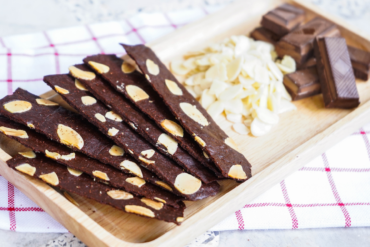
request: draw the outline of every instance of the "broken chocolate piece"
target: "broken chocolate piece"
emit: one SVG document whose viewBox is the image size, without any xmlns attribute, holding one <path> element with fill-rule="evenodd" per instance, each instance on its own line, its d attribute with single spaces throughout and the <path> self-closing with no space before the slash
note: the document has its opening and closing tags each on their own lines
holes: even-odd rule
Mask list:
<svg viewBox="0 0 370 247">
<path fill-rule="evenodd" d="M 360 102 L 354 75 L 346 42 L 344 38 L 320 38 L 315 41 L 315 56 L 317 60 L 317 68 L 320 80 L 324 100 L 326 108 L 341 108 L 350 109 L 358 106 Z"/>
<path fill-rule="evenodd" d="M 250 37 L 251 37 L 256 40 L 259 40 L 264 41 L 269 43 L 274 44 L 279 41 L 282 36 L 280 36 L 274 33 L 267 29 L 262 27 L 259 27 L 255 29 L 250 33 Z"/>
<path fill-rule="evenodd" d="M 233 148 L 235 144 L 217 124 L 213 120 L 206 111 L 175 77 L 171 73 L 150 48 L 143 45 L 130 46 L 123 44 L 129 56 L 135 60 L 141 71 L 145 74 L 148 81 L 147 84 L 152 86 L 155 91 L 160 95 L 162 99 L 182 126 L 194 139 L 212 160 L 221 172 L 224 177 L 231 178 L 240 181 L 244 181 L 251 177 L 251 166 L 244 156 Z M 173 94 L 166 84 L 166 80 L 170 80 L 182 91 L 182 95 Z"/>
<path fill-rule="evenodd" d="M 288 33 L 298 26 L 303 22 L 305 17 L 305 13 L 303 9 L 298 8 L 292 5 L 285 3 L 274 9 L 270 11 L 262 17 L 261 25 L 265 28 L 276 34 L 280 36 L 280 37 Z"/>
<path fill-rule="evenodd" d="M 354 72 L 355 77 L 360 79 L 366 81 L 369 79 L 370 75 L 370 52 L 366 51 L 350 46 L 348 46 L 348 49 L 352 65 Z"/>
<path fill-rule="evenodd" d="M 22 138 L 12 135 L 7 135 L 8 137 L 17 141 L 23 145 L 31 149 L 36 153 L 42 153 L 49 157 L 54 159 L 59 163 L 75 170 L 80 171 L 96 178 L 94 175 L 94 171 L 99 171 L 106 174 L 109 179 L 109 181 L 98 179 L 100 182 L 109 183 L 112 187 L 120 188 L 139 196 L 143 196 L 150 199 L 155 200 L 158 198 L 162 199 L 167 204 L 176 207 L 183 204 L 179 201 L 183 199 L 171 193 L 149 183 L 146 183 L 140 187 L 134 185 L 126 181 L 129 178 L 135 176 L 131 174 L 126 174 L 112 167 L 106 165 L 94 159 L 90 158 L 79 152 L 73 152 L 65 146 L 48 139 L 43 135 L 22 125 L 9 120 L 2 116 L 0 116 L 0 127 L 4 127 L 12 129 L 22 130 L 26 132 L 29 138 Z M 131 162 L 133 161 L 126 160 L 122 162 Z M 55 154 L 52 157 L 51 154 Z"/>
<path fill-rule="evenodd" d="M 296 71 L 296 72 L 285 75 L 283 82 L 287 90 L 292 97 L 293 101 L 298 100 L 312 96 L 321 93 L 321 88 L 319 78 L 315 66 L 310 68 Z"/>
<path fill-rule="evenodd" d="M 70 173 L 65 166 L 59 165 L 54 161 L 38 155 L 34 158 L 30 159 L 17 154 L 16 156 L 6 162 L 9 167 L 22 172 L 22 169 L 17 169 L 17 167 L 27 164 L 30 167 L 34 169 L 33 177 L 40 179 L 57 188 L 84 197 L 91 199 L 103 204 L 109 205 L 127 212 L 150 218 L 154 218 L 168 222 L 170 222 L 180 225 L 176 218 L 183 217 L 185 207 L 183 206 L 176 208 L 163 204 L 161 208 L 154 208 L 149 206 L 139 198 L 127 192 L 101 183 L 95 182 L 86 174 L 81 174 L 80 176 L 76 176 Z M 26 173 L 27 175 L 31 175 L 30 173 Z"/>
</svg>

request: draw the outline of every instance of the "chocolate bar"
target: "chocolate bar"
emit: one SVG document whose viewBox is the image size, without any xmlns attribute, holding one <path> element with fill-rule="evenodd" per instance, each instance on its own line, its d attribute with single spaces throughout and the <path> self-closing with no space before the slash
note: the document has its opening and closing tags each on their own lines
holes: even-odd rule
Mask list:
<svg viewBox="0 0 370 247">
<path fill-rule="evenodd" d="M 299 71 L 300 70 L 311 68 L 316 68 L 316 58 L 314 57 L 309 58 L 304 64 L 303 64 L 298 67 Z"/>
<path fill-rule="evenodd" d="M 315 56 L 317 60 L 317 68 L 320 80 L 324 100 L 326 108 L 343 108 L 347 109 L 356 107 L 360 104 L 358 91 L 356 86 L 354 73 L 352 68 L 349 54 L 345 39 L 343 38 L 320 38 L 315 41 Z"/>
<path fill-rule="evenodd" d="M 7 96 L 0 100 L 0 113 L 10 119 L 14 121 L 29 127 L 40 133 L 45 135 L 50 139 L 62 144 L 69 146 L 74 151 L 81 152 L 88 156 L 115 167 L 127 173 L 136 174 L 140 173 L 141 178 L 148 182 L 156 185 L 163 182 L 155 174 L 146 169 L 140 169 L 137 165 L 134 170 L 130 167 L 121 165 L 123 161 L 128 160 L 135 164 L 135 161 L 126 152 L 123 157 L 111 155 L 110 151 L 115 144 L 103 135 L 100 131 L 90 124 L 80 116 L 61 107 L 57 104 L 37 97 L 22 89 L 18 88 L 12 95 Z M 72 144 L 68 139 L 74 140 Z"/>
<path fill-rule="evenodd" d="M 298 100 L 312 96 L 321 93 L 321 88 L 319 78 L 315 66 L 307 69 L 299 70 L 293 73 L 287 74 L 284 77 L 283 82 L 287 90 L 292 97 L 293 101 Z"/>
<path fill-rule="evenodd" d="M 355 77 L 360 79 L 366 81 L 369 79 L 370 75 L 370 52 L 366 51 L 350 46 L 348 46 L 348 49 L 352 65 L 354 72 Z"/>
<path fill-rule="evenodd" d="M 174 193 L 184 197 L 189 200 L 199 200 L 216 194 L 220 187 L 217 182 L 213 182 L 206 185 L 202 183 L 199 179 L 185 172 L 173 162 L 160 153 L 155 151 L 152 146 L 136 133 L 124 122 L 112 120 L 107 114 L 112 111 L 103 104 L 90 95 L 90 93 L 86 91 L 78 89 L 75 85 L 75 81 L 70 75 L 53 75 L 44 77 L 44 81 L 54 89 L 61 88 L 69 93 L 59 93 L 68 104 L 77 111 L 91 123 L 98 127 L 101 132 L 114 141 L 117 145 L 121 147 L 144 167 L 150 170 L 167 183 L 163 188 L 167 188 Z M 171 140 L 165 138 L 159 140 L 159 143 L 167 148 L 171 152 L 176 148 L 175 143 Z M 85 73 L 95 74 L 91 72 L 86 72 L 78 70 L 78 78 L 84 78 Z"/>
<path fill-rule="evenodd" d="M 301 24 L 304 20 L 305 14 L 304 10 L 296 7 L 292 5 L 285 3 L 274 9 L 270 11 L 262 17 L 261 25 L 265 28 L 278 35 L 283 36 L 291 31 Z"/>
<path fill-rule="evenodd" d="M 133 105 L 98 76 L 94 79 L 90 80 L 79 79 L 79 82 L 87 88 L 89 92 L 99 100 L 103 102 L 106 106 L 110 106 L 113 111 L 121 117 L 125 122 L 131 126 L 133 130 L 137 132 L 144 138 L 153 145 L 156 146 L 159 151 L 171 158 L 188 172 L 198 177 L 205 183 L 209 183 L 217 180 L 217 177 L 195 159 L 187 153 L 179 146 L 174 150 L 172 150 L 170 154 L 167 149 L 158 143 L 159 139 L 164 137 L 171 138 L 160 129 L 148 118 L 132 106 Z M 63 82 L 69 91 L 74 93 L 75 84 L 69 80 Z M 86 65 L 83 64 L 79 65 L 73 66 L 83 71 L 92 71 Z M 68 97 L 73 97 L 72 93 L 65 96 Z M 70 81 L 70 85 L 66 83 Z M 72 90 L 68 89 L 72 86 Z"/>
<path fill-rule="evenodd" d="M 282 36 L 280 36 L 263 27 L 259 27 L 255 29 L 250 33 L 250 37 L 251 37 L 256 40 L 259 40 L 264 41 L 269 43 L 274 44 L 279 41 Z"/>
<path fill-rule="evenodd" d="M 43 135 L 36 132 L 20 124 L 14 122 L 0 115 L 0 132 L 12 139 L 13 139 L 37 153 L 42 153 L 48 157 L 53 159 L 57 162 L 70 168 L 69 171 L 73 174 L 77 174 L 83 172 L 93 177 L 99 181 L 117 188 L 123 189 L 138 196 L 143 196 L 150 199 L 159 201 L 175 207 L 182 205 L 181 198 L 156 186 L 146 182 L 140 178 L 130 174 L 125 174 L 114 168 L 106 165 L 94 159 L 90 158 L 79 152 L 73 152 L 67 147 L 56 142 L 50 140 Z M 112 152 L 115 155 L 123 155 L 119 147 L 115 147 Z M 26 138 L 20 137 L 17 133 L 22 133 L 28 136 Z M 28 157 L 35 155 L 34 153 L 28 153 Z M 124 162 L 131 164 L 129 160 L 125 160 Z"/>
<path fill-rule="evenodd" d="M 112 206 L 120 210 L 145 217 L 152 218 L 174 223 L 179 225 L 184 220 L 183 215 L 185 207 L 174 208 L 162 203 L 146 198 L 139 198 L 127 192 L 101 183 L 95 182 L 86 174 L 71 174 L 66 167 L 58 164 L 52 160 L 38 155 L 32 158 L 28 158 L 21 155 L 17 155 L 8 161 L 7 162 L 8 166 L 15 170 L 39 179 L 56 188 L 88 198 L 103 204 Z"/>
<path fill-rule="evenodd" d="M 236 145 L 214 121 L 206 111 L 175 77 L 171 73 L 150 48 L 143 45 L 130 46 L 122 44 L 128 54 L 136 63 L 144 74 L 147 80 L 147 84 L 151 86 L 160 96 L 172 113 L 181 124 L 184 129 L 188 132 L 212 160 L 224 177 L 231 178 L 240 181 L 244 181 L 251 177 L 251 166 L 244 156 L 236 150 Z"/>
<path fill-rule="evenodd" d="M 313 42 L 316 37 L 340 37 L 340 32 L 336 25 L 319 17 L 317 17 L 303 25 L 281 38 L 275 47 L 277 54 L 281 57 L 288 55 L 292 57 L 296 62 L 298 67 L 305 63 L 313 54 Z"/>
<path fill-rule="evenodd" d="M 90 66 L 94 70 L 98 72 L 91 64 L 100 64 L 109 67 L 109 73 L 101 73 L 101 76 L 115 89 L 129 100 L 134 105 L 150 118 L 164 131 L 179 143 L 181 147 L 185 149 L 188 153 L 199 161 L 203 165 L 214 172 L 219 177 L 223 177 L 208 157 L 199 149 L 197 145 L 188 133 L 184 131 L 172 114 L 168 109 L 159 96 L 146 81 L 145 77 L 129 64 L 118 58 L 114 55 L 95 55 L 84 59 L 85 64 Z M 127 88 L 136 88 L 136 90 L 142 90 L 149 97 L 138 100 L 137 98 L 133 98 L 127 90 Z"/>
</svg>

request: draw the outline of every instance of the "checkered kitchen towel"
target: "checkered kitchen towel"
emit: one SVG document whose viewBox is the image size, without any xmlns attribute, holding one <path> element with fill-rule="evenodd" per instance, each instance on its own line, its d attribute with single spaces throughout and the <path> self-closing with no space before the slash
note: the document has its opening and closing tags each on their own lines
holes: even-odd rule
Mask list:
<svg viewBox="0 0 370 247">
<path fill-rule="evenodd" d="M 289 229 L 321 227 L 337 227 L 370 226 L 370 145 L 369 141 L 370 125 L 367 125 L 335 146 L 277 185 L 272 188 L 253 202 L 245 206 L 210 230 L 260 229 Z M 32 34 L 0 38 L 0 97 L 10 94 L 17 88 L 21 87 L 35 94 L 41 94 L 51 89 L 42 82 L 43 75 L 59 73 L 67 73 L 70 65 L 80 62 L 85 56 L 98 53 L 113 53 L 123 55 L 123 49 L 119 46 L 120 42 L 132 44 L 149 42 L 185 24 L 203 17 L 215 9 L 193 9 L 165 14 L 141 14 L 121 22 L 113 22 L 96 24 L 49 31 Z M 16 231 L 41 232 L 66 232 L 64 228 L 56 222 L 41 209 L 4 179 L 0 176 L 0 228 Z"/>
</svg>

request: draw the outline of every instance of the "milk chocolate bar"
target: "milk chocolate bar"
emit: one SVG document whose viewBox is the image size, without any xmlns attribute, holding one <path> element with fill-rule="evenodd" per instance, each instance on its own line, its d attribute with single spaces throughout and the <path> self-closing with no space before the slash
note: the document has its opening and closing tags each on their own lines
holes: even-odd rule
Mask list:
<svg viewBox="0 0 370 247">
<path fill-rule="evenodd" d="M 305 63 L 313 54 L 313 42 L 316 37 L 340 37 L 340 32 L 336 25 L 330 22 L 319 17 L 317 17 L 303 25 L 281 38 L 275 47 L 277 54 L 281 57 L 288 55 L 292 57 L 296 62 L 298 67 Z"/>
<path fill-rule="evenodd" d="M 135 164 L 136 161 L 130 157 L 127 153 L 122 156 L 115 156 L 110 154 L 110 150 L 115 146 L 114 142 L 105 137 L 102 133 L 79 115 L 67 110 L 52 102 L 41 99 L 34 95 L 22 89 L 18 88 L 13 95 L 7 96 L 0 100 L 0 113 L 6 117 L 14 121 L 29 127 L 40 133 L 45 135 L 50 139 L 62 144 L 66 145 L 74 151 L 83 153 L 88 156 L 98 160 L 104 163 L 109 164 L 127 173 L 138 174 L 138 169 L 134 170 L 122 165 L 125 159 Z M 162 182 L 155 174 L 146 169 L 141 169 L 137 166 L 140 170 L 140 175 L 142 179 L 156 185 Z M 73 143 L 70 142 L 68 133 L 71 133 Z M 65 92 L 60 88 L 59 90 Z"/>
<path fill-rule="evenodd" d="M 360 79 L 366 81 L 369 79 L 370 75 L 370 52 L 366 51 L 350 46 L 348 46 L 348 49 L 352 65 L 354 71 L 355 77 Z"/>
<path fill-rule="evenodd" d="M 123 189 L 138 196 L 143 196 L 150 199 L 159 201 L 175 207 L 183 206 L 182 198 L 175 195 L 149 183 L 147 183 L 143 180 L 130 174 L 126 174 L 112 167 L 106 165 L 94 159 L 90 158 L 79 152 L 73 152 L 67 147 L 56 142 L 50 140 L 43 135 L 38 133 L 33 130 L 12 121 L 0 115 L 0 132 L 12 139 L 13 139 L 37 153 L 41 153 L 61 164 L 73 169 L 67 169 L 73 174 L 77 174 L 83 172 L 91 176 L 99 181 L 109 185 L 113 187 Z M 117 147 L 111 151 L 113 155 L 122 155 L 121 150 Z M 21 132 L 27 136 L 27 138 L 23 138 L 16 134 Z M 35 153 L 27 153 L 28 157 L 32 157 Z M 131 161 L 125 160 L 126 163 Z"/>
<path fill-rule="evenodd" d="M 18 155 L 7 161 L 8 166 L 13 169 L 33 177 L 39 179 L 56 188 L 88 198 L 103 204 L 112 206 L 120 210 L 145 217 L 152 218 L 174 223 L 179 225 L 183 220 L 183 215 L 185 207 L 174 208 L 162 203 L 146 198 L 139 198 L 127 192 L 101 183 L 95 182 L 86 174 L 71 174 L 66 167 L 61 165 L 50 159 L 37 155 L 33 158 L 28 158 L 21 155 Z"/>
<path fill-rule="evenodd" d="M 99 76 L 96 76 L 96 78 L 91 80 L 78 79 L 97 99 L 103 102 L 106 106 L 110 106 L 113 111 L 120 116 L 121 116 L 124 121 L 131 126 L 133 130 L 137 132 L 144 138 L 153 145 L 156 146 L 159 151 L 171 158 L 188 172 L 198 177 L 205 183 L 209 183 L 217 180 L 217 177 L 195 159 L 187 153 L 179 146 L 177 144 L 175 140 L 173 141 L 176 145 L 176 149 L 169 152 L 169 150 L 160 144 L 159 140 L 164 137 L 171 139 L 171 138 L 155 125 L 153 121 L 145 116 L 135 108 L 134 108 L 130 102 L 114 89 Z M 92 71 L 86 65 L 83 64 L 79 65 L 75 65 L 75 67 L 83 71 Z M 67 84 L 67 79 L 64 84 L 67 87 L 75 87 L 73 82 Z M 65 96 L 73 97 L 72 93 Z"/>
<path fill-rule="evenodd" d="M 145 75 L 147 82 L 160 96 L 172 113 L 181 124 L 184 129 L 188 132 L 212 160 L 220 171 L 224 177 L 231 178 L 240 181 L 244 181 L 251 177 L 251 166 L 244 156 L 236 150 L 236 145 L 214 121 L 206 111 L 175 77 L 171 73 L 151 49 L 143 45 L 130 46 L 128 45 L 123 45 L 130 57 L 135 60 L 140 69 Z"/>
<path fill-rule="evenodd" d="M 84 59 L 85 64 L 90 66 L 93 70 L 98 71 L 91 64 L 95 63 L 102 64 L 110 68 L 108 73 L 102 73 L 101 76 L 115 89 L 129 100 L 134 105 L 150 118 L 164 131 L 179 143 L 181 147 L 185 149 L 189 154 L 195 158 L 205 166 L 216 174 L 216 176 L 221 177 L 220 173 L 208 157 L 199 149 L 197 145 L 188 133 L 183 129 L 175 118 L 171 113 L 157 93 L 153 90 L 151 86 L 147 84 L 145 77 L 129 64 L 113 55 L 97 55 L 93 56 L 90 56 Z M 138 99 L 131 96 L 127 89 L 131 89 L 129 88 L 143 91 L 147 97 Z"/>
<path fill-rule="evenodd" d="M 356 107 L 360 104 L 359 97 L 356 85 L 354 73 L 352 68 L 349 54 L 345 39 L 343 38 L 320 38 L 315 41 L 315 56 L 317 60 L 317 68 L 320 80 L 324 100 L 326 108 L 345 108 L 347 109 Z"/>
<path fill-rule="evenodd" d="M 292 97 L 293 101 L 298 100 L 312 96 L 321 93 L 321 88 L 319 78 L 315 66 L 307 69 L 299 70 L 293 73 L 287 74 L 284 77 L 283 82 L 287 90 Z"/>
<path fill-rule="evenodd" d="M 100 129 L 99 130 L 121 147 L 144 167 L 150 170 L 159 176 L 165 182 L 163 187 L 168 189 L 174 193 L 184 197 L 189 200 L 199 200 L 216 194 L 220 187 L 217 182 L 213 182 L 206 185 L 202 183 L 199 179 L 185 172 L 172 161 L 160 153 L 154 150 L 152 145 L 147 142 L 120 119 L 112 119 L 108 113 L 112 111 L 99 101 L 94 98 L 89 92 L 78 89 L 75 85 L 75 81 L 70 75 L 52 75 L 44 77 L 44 81 L 54 89 L 62 88 L 69 93 L 59 93 L 66 102 L 90 122 Z M 159 142 L 171 152 L 175 147 L 172 140 L 164 139 Z M 81 78 L 89 72 L 79 71 L 78 73 Z M 95 75 L 91 71 L 89 75 Z"/>
<path fill-rule="evenodd" d="M 283 36 L 291 31 L 301 24 L 304 20 L 305 14 L 304 10 L 296 7 L 292 5 L 285 3 L 274 9 L 270 11 L 262 17 L 261 25 L 265 28 L 278 35 Z"/>
<path fill-rule="evenodd" d="M 256 40 L 264 41 L 269 43 L 274 44 L 279 41 L 282 36 L 280 36 L 263 27 L 259 27 L 255 29 L 250 33 L 250 37 L 251 37 Z"/>
</svg>

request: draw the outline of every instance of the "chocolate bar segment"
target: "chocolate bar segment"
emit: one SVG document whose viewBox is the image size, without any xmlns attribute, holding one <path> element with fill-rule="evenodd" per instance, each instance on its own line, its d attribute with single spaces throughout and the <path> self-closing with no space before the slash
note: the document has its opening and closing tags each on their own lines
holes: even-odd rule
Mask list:
<svg viewBox="0 0 370 247">
<path fill-rule="evenodd" d="M 151 85 L 156 92 L 160 95 L 162 99 L 182 126 L 194 139 L 213 161 L 224 177 L 231 178 L 240 181 L 244 181 L 251 177 L 251 166 L 244 156 L 235 149 L 235 144 L 217 124 L 213 120 L 206 111 L 186 89 L 183 85 L 179 83 L 176 79 L 150 48 L 140 45 L 135 46 L 123 45 L 129 56 L 135 60 L 140 69 L 145 75 L 148 81 L 148 85 Z"/>
<path fill-rule="evenodd" d="M 307 69 L 297 71 L 293 73 L 287 74 L 284 77 L 283 82 L 287 90 L 292 97 L 293 101 L 298 100 L 312 96 L 321 93 L 321 88 L 319 78 L 315 66 Z"/>
<path fill-rule="evenodd" d="M 354 75 L 345 39 L 343 38 L 320 38 L 315 41 L 315 56 L 317 60 L 317 67 L 321 85 L 324 100 L 326 108 L 343 108 L 347 109 L 357 107 L 360 103 Z"/>
<path fill-rule="evenodd" d="M 174 141 L 177 147 L 175 151 L 171 149 L 171 153 L 164 147 L 158 144 L 158 140 L 163 137 L 167 138 L 171 138 L 155 125 L 153 121 L 145 116 L 135 108 L 133 107 L 131 103 L 98 76 L 95 77 L 97 78 L 90 80 L 79 79 L 79 82 L 83 84 L 97 99 L 103 102 L 106 106 L 110 106 L 113 111 L 120 116 L 121 116 L 124 121 L 131 126 L 133 130 L 137 132 L 144 138 L 153 145 L 156 146 L 159 151 L 171 158 L 188 172 L 198 177 L 205 183 L 209 183 L 217 180 L 217 177 L 195 159 L 187 153 Z M 86 65 L 83 64 L 79 65 L 75 65 L 75 67 L 83 71 L 92 71 Z M 68 96 L 72 97 L 71 92 Z M 73 87 L 75 85 L 67 85 Z"/>
<path fill-rule="evenodd" d="M 153 151 L 154 147 L 147 142 L 140 136 L 131 129 L 133 128 L 121 121 L 116 121 L 106 117 L 111 110 L 99 101 L 92 97 L 90 93 L 86 91 L 80 90 L 75 87 L 75 81 L 70 75 L 52 75 L 44 77 L 44 81 L 53 88 L 62 87 L 70 92 L 67 94 L 60 94 L 64 100 L 90 122 L 100 129 L 99 130 L 121 147 L 144 167 L 150 170 L 159 176 L 167 185 L 163 186 L 174 193 L 184 197 L 189 200 L 199 200 L 216 194 L 220 187 L 217 182 L 213 182 L 206 185 L 202 183 L 199 179 L 185 172 L 173 162 L 159 152 Z M 172 150 L 176 147 L 171 140 L 165 139 L 159 142 L 161 145 L 166 146 L 168 150 Z M 93 103 L 84 102 L 85 98 L 94 99 Z"/>
<path fill-rule="evenodd" d="M 144 76 L 127 63 L 113 55 L 95 55 L 84 59 L 85 64 L 90 66 L 96 71 L 98 70 L 89 64 L 94 63 L 102 64 L 109 67 L 109 72 L 100 75 L 117 91 L 126 97 L 134 105 L 144 113 L 156 123 L 158 127 L 164 131 L 179 143 L 189 154 L 195 158 L 205 166 L 216 174 L 216 176 L 221 177 L 220 173 L 211 161 L 198 147 L 191 136 L 185 131 L 182 128 L 159 96 L 147 82 Z M 127 88 L 138 88 L 145 92 L 148 98 L 139 100 L 133 98 L 128 91 Z"/>
<path fill-rule="evenodd" d="M 251 37 L 256 40 L 264 41 L 269 43 L 274 44 L 279 41 L 282 36 L 280 36 L 263 27 L 259 27 L 255 29 L 250 33 L 250 37 Z"/>
<path fill-rule="evenodd" d="M 303 22 L 305 17 L 305 13 L 303 9 L 298 8 L 292 5 L 285 3 L 274 9 L 270 11 L 262 17 L 261 25 L 265 28 L 278 35 L 282 36 L 288 33 L 298 26 Z"/>
<path fill-rule="evenodd" d="M 366 51 L 350 46 L 348 46 L 348 49 L 352 65 L 354 71 L 355 77 L 360 79 L 366 81 L 369 79 L 370 75 L 370 52 Z"/>
<path fill-rule="evenodd" d="M 288 55 L 292 57 L 296 62 L 298 67 L 305 63 L 309 58 L 313 56 L 313 42 L 316 37 L 340 37 L 340 32 L 336 25 L 330 22 L 319 17 L 317 17 L 303 25 L 281 38 L 281 40 L 277 43 L 275 47 L 277 54 L 281 57 Z"/>
<path fill-rule="evenodd" d="M 91 199 L 100 203 L 112 206 L 120 210 L 142 216 L 161 220 L 178 224 L 183 220 L 183 214 L 185 207 L 174 208 L 159 202 L 154 201 L 146 198 L 139 198 L 127 192 L 101 183 L 95 182 L 86 174 L 73 175 L 68 171 L 66 167 L 58 164 L 54 161 L 38 155 L 33 158 L 28 158 L 18 155 L 7 161 L 8 166 L 15 170 L 44 181 L 53 187 Z"/>
<path fill-rule="evenodd" d="M 45 135 L 50 139 L 68 146 L 74 151 L 83 153 L 88 156 L 113 166 L 127 173 L 132 173 L 132 171 L 121 165 L 123 161 L 127 160 L 135 163 L 135 160 L 130 157 L 126 152 L 123 157 L 111 155 L 110 150 L 116 144 L 107 138 L 97 129 L 80 116 L 57 105 L 52 105 L 43 103 L 44 100 L 19 88 L 11 95 L 7 96 L 0 100 L 0 113 L 10 119 L 14 121 L 29 127 L 40 133 Z M 157 185 L 161 180 L 153 173 L 146 169 L 141 169 L 142 179 Z M 68 132 L 72 133 L 73 141 L 73 145 L 68 142 Z M 21 111 L 16 109 L 21 108 L 22 103 L 30 107 Z M 61 89 L 58 90 L 65 92 Z"/>
<path fill-rule="evenodd" d="M 182 205 L 181 198 L 175 195 L 149 183 L 147 183 L 143 180 L 140 184 L 136 185 L 129 181 L 135 180 L 140 181 L 140 179 L 130 174 L 126 174 L 112 167 L 106 165 L 94 159 L 90 158 L 79 152 L 73 152 L 67 147 L 48 139 L 43 135 L 38 133 L 31 129 L 0 116 L 0 133 L 2 132 L 8 137 L 17 141 L 37 153 L 41 153 L 61 164 L 73 169 L 83 172 L 95 178 L 99 181 L 110 185 L 116 188 L 120 188 L 139 196 L 143 196 L 150 199 L 160 201 L 175 207 Z M 22 138 L 13 134 L 15 130 L 19 131 L 23 131 L 27 134 L 28 138 Z M 7 131 L 3 128 L 7 128 L 13 131 Z M 126 163 L 131 161 L 125 160 Z"/>
</svg>

